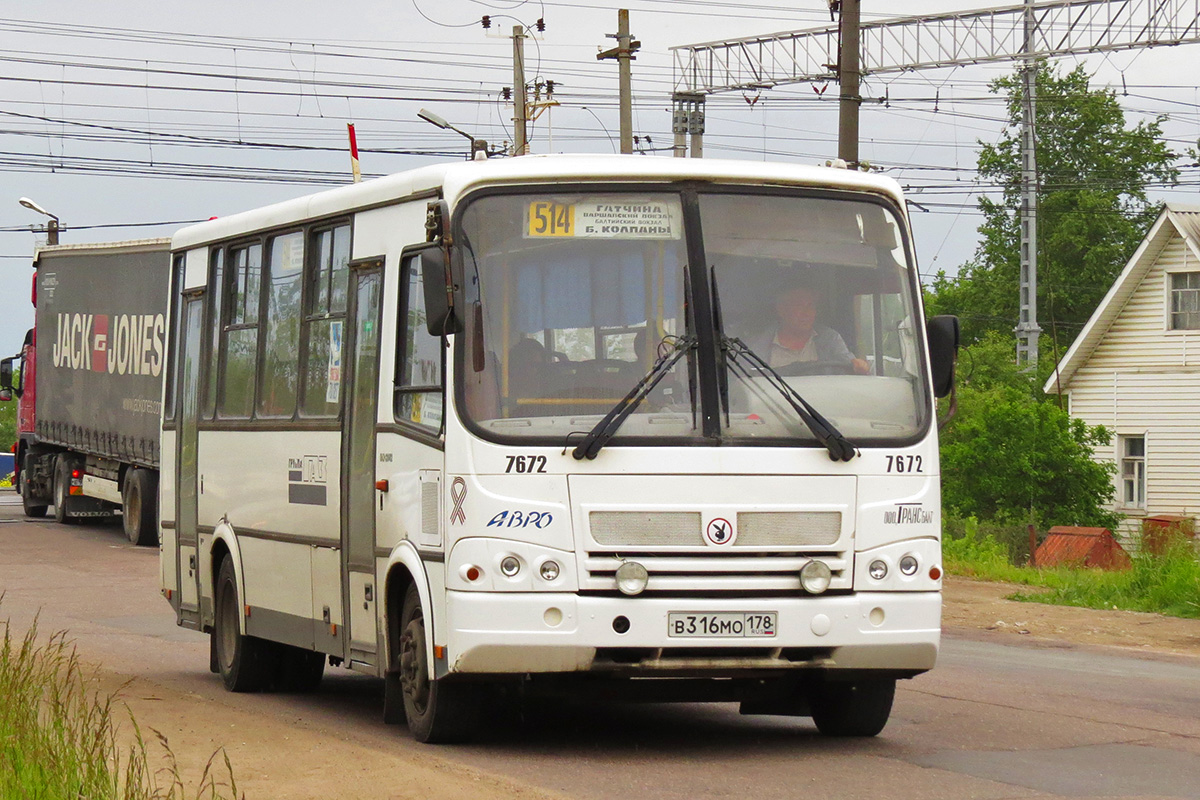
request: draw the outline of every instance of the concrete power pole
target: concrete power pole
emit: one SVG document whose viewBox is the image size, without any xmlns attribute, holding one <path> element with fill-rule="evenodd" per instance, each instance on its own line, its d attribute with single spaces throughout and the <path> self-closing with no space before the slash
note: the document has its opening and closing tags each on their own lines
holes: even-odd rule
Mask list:
<svg viewBox="0 0 1200 800">
<path fill-rule="evenodd" d="M 618 46 L 597 54 L 597 60 L 614 59 L 618 60 L 619 74 L 620 130 L 620 152 L 624 154 L 633 154 L 631 79 L 631 61 L 635 58 L 634 54 L 640 49 L 640 42 L 632 39 L 629 28 L 629 11 L 625 9 L 618 9 L 618 31 L 616 35 L 610 34 L 608 38 L 616 38 Z"/>
<path fill-rule="evenodd" d="M 840 55 L 838 61 L 840 89 L 839 114 L 838 155 L 852 169 L 857 169 L 859 162 L 859 117 L 862 100 L 860 93 L 861 61 L 859 52 L 860 38 L 860 0 L 841 0 L 839 28 L 840 36 Z"/>
<path fill-rule="evenodd" d="M 527 136 L 527 125 L 528 117 L 524 62 L 524 43 L 525 35 L 523 26 L 516 24 L 513 28 L 513 65 L 514 129 L 513 156 L 519 156 L 529 154 L 529 146 Z"/>
<path fill-rule="evenodd" d="M 1023 91 L 1021 155 L 1022 200 L 1020 210 L 1020 236 L 1019 319 L 1014 331 L 1017 336 L 1017 363 L 1035 367 L 1038 361 L 1039 336 L 1041 329 L 1037 321 L 1037 237 L 1038 184 L 1036 156 L 1036 134 L 1035 123 L 1037 62 L 1033 57 L 1036 22 L 1033 12 L 1033 0 L 1025 0 L 1024 29 L 1024 50 L 1027 55 L 1022 68 Z"/>
</svg>

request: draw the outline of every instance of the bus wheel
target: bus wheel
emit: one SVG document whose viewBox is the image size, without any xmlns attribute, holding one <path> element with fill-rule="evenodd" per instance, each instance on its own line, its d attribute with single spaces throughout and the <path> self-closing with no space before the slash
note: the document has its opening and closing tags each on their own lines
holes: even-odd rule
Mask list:
<svg viewBox="0 0 1200 800">
<path fill-rule="evenodd" d="M 274 687 L 280 691 L 291 693 L 311 693 L 318 689 L 323 677 L 326 655 L 322 653 L 284 644 L 277 644 L 275 650 Z"/>
<path fill-rule="evenodd" d="M 53 486 L 54 512 L 55 521 L 59 523 L 73 523 L 75 520 L 72 515 L 74 503 L 69 491 L 72 468 L 70 459 L 64 455 L 60 455 L 56 460 Z"/>
<path fill-rule="evenodd" d="M 851 737 L 868 737 L 878 735 L 887 723 L 893 703 L 896 679 L 866 679 L 852 682 L 823 682 L 814 687 L 811 699 L 812 717 L 820 733 L 826 736 Z"/>
<path fill-rule="evenodd" d="M 228 555 L 221 564 L 215 589 L 215 617 L 213 634 L 218 668 L 225 686 L 231 692 L 252 692 L 265 688 L 272 664 L 269 641 L 242 634 L 239 627 L 241 608 L 232 560 Z"/>
<path fill-rule="evenodd" d="M 406 591 L 400 623 L 400 640 L 395 650 L 393 669 L 398 674 L 404 709 L 410 731 L 419 742 L 433 743 L 460 741 L 468 736 L 476 725 L 478 708 L 472 686 L 431 679 L 426 644 L 427 631 L 417 588 L 410 583 Z"/>
<path fill-rule="evenodd" d="M 122 490 L 122 510 L 124 531 L 129 541 L 138 546 L 150 546 L 158 544 L 158 536 L 156 514 L 156 491 L 152 473 L 143 469 L 132 469 L 127 473 Z"/>
<path fill-rule="evenodd" d="M 32 488 L 28 480 L 28 475 L 27 470 L 22 469 L 18 477 L 24 512 L 27 517 L 34 518 L 40 518 L 45 517 L 47 510 L 47 505 L 39 502 L 32 497 Z"/>
</svg>

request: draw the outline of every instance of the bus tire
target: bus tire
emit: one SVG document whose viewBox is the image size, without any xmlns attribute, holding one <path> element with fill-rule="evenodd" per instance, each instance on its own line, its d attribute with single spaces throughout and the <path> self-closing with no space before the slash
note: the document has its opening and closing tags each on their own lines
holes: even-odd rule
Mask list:
<svg viewBox="0 0 1200 800">
<path fill-rule="evenodd" d="M 462 741 L 474 731 L 478 718 L 478 703 L 471 685 L 431 679 L 426 646 L 427 630 L 418 591 L 413 583 L 406 590 L 399 627 L 400 637 L 395 652 L 393 670 L 398 675 L 408 727 L 416 740 L 426 743 L 444 743 Z"/>
<path fill-rule="evenodd" d="M 277 690 L 287 693 L 311 693 L 317 691 L 323 678 L 326 657 L 324 653 L 284 644 L 275 645 L 274 686 Z"/>
<path fill-rule="evenodd" d="M 54 520 L 59 523 L 73 524 L 75 520 L 72 514 L 75 503 L 69 492 L 72 467 L 70 458 L 64 454 L 56 457 L 53 486 L 54 514 Z"/>
<path fill-rule="evenodd" d="M 138 546 L 158 545 L 156 488 L 153 474 L 146 469 L 134 468 L 127 471 L 122 489 L 122 511 L 124 532 L 130 542 Z"/>
<path fill-rule="evenodd" d="M 811 697 L 812 717 L 820 733 L 825 736 L 848 737 L 870 737 L 878 735 L 887 723 L 894 699 L 895 679 L 867 679 L 849 682 L 823 682 L 814 687 Z"/>
<path fill-rule="evenodd" d="M 46 516 L 48 506 L 33 497 L 33 491 L 28 479 L 28 471 L 23 469 L 18 473 L 18 478 L 22 500 L 23 508 L 25 516 L 32 518 L 42 518 Z"/>
<path fill-rule="evenodd" d="M 238 594 L 236 576 L 231 558 L 225 557 L 220 566 L 215 593 L 215 614 L 213 634 L 219 671 L 226 689 L 233 692 L 254 692 L 266 688 L 272 668 L 271 643 L 253 636 L 242 634 L 239 627 L 241 608 L 241 602 Z"/>
</svg>

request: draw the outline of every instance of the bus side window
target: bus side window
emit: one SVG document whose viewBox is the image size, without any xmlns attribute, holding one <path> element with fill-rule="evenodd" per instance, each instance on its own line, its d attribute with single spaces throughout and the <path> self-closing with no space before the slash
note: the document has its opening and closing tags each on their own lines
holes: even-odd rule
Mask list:
<svg viewBox="0 0 1200 800">
<path fill-rule="evenodd" d="M 227 259 L 226 292 L 223 312 L 225 317 L 221 342 L 221 382 L 219 386 L 218 413 L 219 418 L 249 418 L 253 407 L 257 368 L 257 350 L 262 250 L 260 243 L 248 246 L 231 248 Z"/>
<path fill-rule="evenodd" d="M 426 311 L 419 253 L 406 257 L 402 262 L 400 280 L 400 312 L 398 328 L 396 379 L 394 410 L 397 421 L 417 425 L 436 432 L 441 430 L 443 419 L 443 353 L 444 347 L 442 338 L 431 335 L 426 328 Z"/>
<path fill-rule="evenodd" d="M 341 225 L 334 228 L 314 232 L 310 238 L 306 283 L 302 341 L 303 381 L 301 414 L 306 417 L 336 417 L 340 406 L 343 366 L 343 336 L 346 314 L 349 277 L 350 225 Z"/>
</svg>

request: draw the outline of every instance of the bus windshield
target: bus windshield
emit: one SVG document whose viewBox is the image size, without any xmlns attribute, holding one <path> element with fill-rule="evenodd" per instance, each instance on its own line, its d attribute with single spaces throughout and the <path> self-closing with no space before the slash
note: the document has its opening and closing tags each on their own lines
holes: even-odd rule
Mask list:
<svg viewBox="0 0 1200 800">
<path fill-rule="evenodd" d="M 686 352 L 614 433 L 611 444 L 688 443 L 719 438 L 749 443 L 817 444 L 812 431 L 751 358 L 728 358 L 730 351 L 752 352 L 780 375 L 855 444 L 907 441 L 924 431 L 928 414 L 914 313 L 913 281 L 897 219 L 880 203 L 835 197 L 736 190 L 695 194 L 686 204 L 684 191 L 565 191 L 557 189 L 520 195 L 488 194 L 469 203 L 460 217 L 457 253 L 462 260 L 469 308 L 456 367 L 463 417 L 482 437 L 498 441 L 543 441 L 564 444 L 592 429 L 652 368 L 659 356 L 686 346 Z M 704 409 L 701 397 L 720 397 L 720 409 Z M 703 391 L 702 380 L 719 380 L 720 391 Z M 719 362 L 720 369 L 700 369 L 702 359 Z M 715 313 L 696 316 L 695 307 L 714 308 Z M 697 339 L 718 344 L 695 348 Z"/>
</svg>

